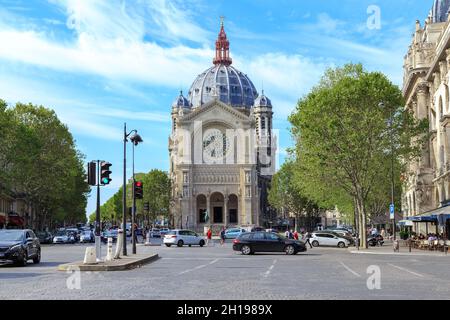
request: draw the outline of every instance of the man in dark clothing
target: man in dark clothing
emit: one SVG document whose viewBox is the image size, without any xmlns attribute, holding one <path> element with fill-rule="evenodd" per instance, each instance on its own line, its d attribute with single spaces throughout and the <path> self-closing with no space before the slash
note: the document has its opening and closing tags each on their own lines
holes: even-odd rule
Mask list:
<svg viewBox="0 0 450 320">
<path fill-rule="evenodd" d="M 309 244 L 309 245 L 311 249 L 313 248 L 310 242 L 311 237 L 312 237 L 310 233 L 308 232 L 306 232 L 305 239 L 305 245 L 308 244 Z"/>
</svg>

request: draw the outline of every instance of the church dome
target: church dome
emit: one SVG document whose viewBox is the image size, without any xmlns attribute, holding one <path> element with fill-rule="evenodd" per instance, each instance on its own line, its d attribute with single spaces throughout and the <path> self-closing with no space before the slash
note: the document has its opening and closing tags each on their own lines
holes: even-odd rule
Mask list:
<svg viewBox="0 0 450 320">
<path fill-rule="evenodd" d="M 184 108 L 190 108 L 191 106 L 189 101 L 183 96 L 183 92 L 181 90 L 180 94 L 174 102 L 173 101 L 172 107 L 173 109 Z"/>
<path fill-rule="evenodd" d="M 259 97 L 257 97 L 254 103 L 254 107 L 263 107 L 272 108 L 272 104 L 270 99 L 264 94 L 264 89 Z"/>
<path fill-rule="evenodd" d="M 435 0 L 434 3 L 432 10 L 433 23 L 446 22 L 448 18 L 448 15 L 450 7 L 450 0 Z"/>
<path fill-rule="evenodd" d="M 229 54 L 229 42 L 222 22 L 220 32 L 216 44 L 216 55 L 213 61 L 214 66 L 210 68 L 198 76 L 191 87 L 189 91 L 188 99 L 190 103 L 194 108 L 199 107 L 211 101 L 217 99 L 224 103 L 234 107 L 249 108 L 253 106 L 255 100 L 258 96 L 257 90 L 248 76 L 232 66 L 232 60 Z"/>
<path fill-rule="evenodd" d="M 215 99 L 217 99 L 226 104 L 236 107 L 252 108 L 255 100 L 258 96 L 256 89 L 251 80 L 243 73 L 230 65 L 218 64 L 199 75 L 193 84 L 189 92 L 189 100 L 193 107 L 198 107 Z"/>
</svg>

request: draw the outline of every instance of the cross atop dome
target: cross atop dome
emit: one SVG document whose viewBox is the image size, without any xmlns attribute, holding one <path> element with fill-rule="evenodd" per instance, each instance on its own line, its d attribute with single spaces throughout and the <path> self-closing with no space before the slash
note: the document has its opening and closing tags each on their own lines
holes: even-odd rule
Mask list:
<svg viewBox="0 0 450 320">
<path fill-rule="evenodd" d="M 224 26 L 224 18 L 226 17 L 221 16 L 221 27 L 216 44 L 216 53 L 215 57 L 213 61 L 214 65 L 223 65 L 228 66 L 232 64 L 232 60 L 230 57 L 229 52 L 230 44 L 227 38 L 226 31 L 225 33 Z"/>
</svg>

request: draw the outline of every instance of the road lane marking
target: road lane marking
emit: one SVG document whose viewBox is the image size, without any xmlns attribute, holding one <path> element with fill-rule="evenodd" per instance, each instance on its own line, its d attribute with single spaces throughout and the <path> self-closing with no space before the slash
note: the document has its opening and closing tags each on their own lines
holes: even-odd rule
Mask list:
<svg viewBox="0 0 450 320">
<path fill-rule="evenodd" d="M 402 271 L 404 271 L 419 277 L 423 277 L 425 276 L 420 274 L 409 270 L 395 265 L 389 263 L 387 264 L 393 267 Z"/>
<path fill-rule="evenodd" d="M 272 271 L 274 267 L 277 262 L 277 260 L 273 260 L 273 262 L 271 266 L 269 268 L 264 274 L 263 277 L 266 278 L 269 276 Z"/>
<path fill-rule="evenodd" d="M 349 267 L 342 262 L 339 263 L 348 271 L 357 277 L 361 277 L 361 275 L 360 275 L 356 272 L 354 271 Z"/>
<path fill-rule="evenodd" d="M 219 259 L 216 259 L 207 264 L 198 266 L 192 269 L 189 269 L 182 272 L 177 275 L 180 275 L 185 274 L 189 272 L 195 271 L 206 267 L 215 263 L 218 262 Z"/>
</svg>

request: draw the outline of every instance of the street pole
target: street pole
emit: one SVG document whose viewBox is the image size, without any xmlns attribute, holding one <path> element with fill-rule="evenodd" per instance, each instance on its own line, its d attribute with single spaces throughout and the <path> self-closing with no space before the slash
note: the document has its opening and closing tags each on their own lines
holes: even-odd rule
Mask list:
<svg viewBox="0 0 450 320">
<path fill-rule="evenodd" d="M 136 215 L 136 206 L 135 185 L 135 166 L 134 162 L 135 162 L 134 157 L 135 149 L 135 145 L 133 142 L 132 153 L 132 174 L 133 178 L 132 179 L 133 184 L 132 193 L 133 204 L 132 213 L 132 224 L 131 228 L 132 232 L 132 253 L 136 255 L 136 231 L 134 225 L 135 227 Z"/>
<path fill-rule="evenodd" d="M 123 173 L 123 255 L 127 257 L 127 247 L 126 249 L 127 241 L 127 235 L 126 228 L 127 216 L 126 195 L 126 151 L 127 135 L 126 122 L 124 125 L 124 152 Z"/>
<path fill-rule="evenodd" d="M 393 223 L 394 241 L 396 240 L 396 236 L 395 211 L 395 207 L 394 200 L 395 202 L 394 195 L 395 184 L 394 177 L 394 155 L 393 134 L 393 113 L 391 108 L 390 115 L 390 127 L 391 151 L 391 202 L 394 207 Z"/>
<path fill-rule="evenodd" d="M 101 258 L 101 254 L 100 249 L 101 251 L 100 234 L 101 231 L 100 226 L 100 177 L 101 177 L 100 173 L 101 169 L 100 166 L 100 162 L 101 161 L 97 160 L 97 196 L 96 217 L 96 224 L 95 237 L 96 257 L 96 258 L 98 262 Z"/>
</svg>

